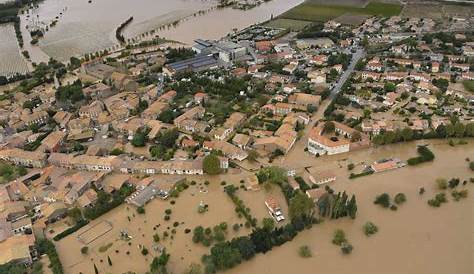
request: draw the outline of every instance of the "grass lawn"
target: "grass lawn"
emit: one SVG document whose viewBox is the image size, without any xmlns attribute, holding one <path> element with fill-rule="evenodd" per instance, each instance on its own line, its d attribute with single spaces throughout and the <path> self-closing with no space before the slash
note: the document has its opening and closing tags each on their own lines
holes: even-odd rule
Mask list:
<svg viewBox="0 0 474 274">
<path fill-rule="evenodd" d="M 464 88 L 468 91 L 472 93 L 474 93 L 474 80 L 464 80 L 463 82 Z"/>
<path fill-rule="evenodd" d="M 370 2 L 366 7 L 362 9 L 362 13 L 372 15 L 376 15 L 380 16 L 387 17 L 398 15 L 400 14 L 402 10 L 402 6 L 397 4 L 393 4 L 377 2 Z"/>
<path fill-rule="evenodd" d="M 298 20 L 280 18 L 278 18 L 270 21 L 266 23 L 265 22 L 265 26 L 274 28 L 278 28 L 289 29 L 294 31 L 298 31 L 303 29 L 303 28 L 308 25 L 312 23 L 308 21 Z"/>
<path fill-rule="evenodd" d="M 335 18 L 345 14 L 352 14 L 375 15 L 386 17 L 397 15 L 402 11 L 402 6 L 396 4 L 392 4 L 377 2 L 371 2 L 364 8 L 352 6 L 328 5 L 315 4 L 310 2 L 305 2 L 281 15 L 280 18 L 299 20 L 304 20 L 318 22 L 324 22 Z"/>
</svg>

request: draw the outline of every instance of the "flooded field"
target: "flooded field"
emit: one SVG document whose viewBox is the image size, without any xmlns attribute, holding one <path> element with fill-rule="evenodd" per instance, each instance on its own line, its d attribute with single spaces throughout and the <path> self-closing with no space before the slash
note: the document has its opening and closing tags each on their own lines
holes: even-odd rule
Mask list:
<svg viewBox="0 0 474 274">
<path fill-rule="evenodd" d="M 24 73 L 28 71 L 28 67 L 26 62 L 23 58 L 18 48 L 17 40 L 15 34 L 14 28 L 12 24 L 0 24 L 0 75 L 13 75 L 19 73 Z"/>
<path fill-rule="evenodd" d="M 468 145 L 453 147 L 448 146 L 446 141 L 428 141 L 437 158 L 434 162 L 373 175 L 349 181 L 346 166 L 338 170 L 337 182 L 331 186 L 337 191 L 343 190 L 356 195 L 358 204 L 358 215 L 355 220 L 343 219 L 335 221 L 328 221 L 300 234 L 291 242 L 268 253 L 227 272 L 232 274 L 243 273 L 286 273 L 295 272 L 307 274 L 312 273 L 328 273 L 343 274 L 347 273 L 430 274 L 443 274 L 447 273 L 468 274 L 474 272 L 474 185 L 469 183 L 466 187 L 469 191 L 469 198 L 458 202 L 452 200 L 451 195 L 447 193 L 449 202 L 438 208 L 431 208 L 427 203 L 438 191 L 435 186 L 435 179 L 441 177 L 448 178 L 457 177 L 463 179 L 474 177 L 474 173 L 468 169 L 466 157 L 474 158 L 474 139 Z M 415 154 L 415 143 L 390 146 L 332 157 L 331 161 L 313 158 L 313 163 L 309 158 L 306 163 L 338 168 L 337 161 L 348 157 L 353 161 L 371 161 L 385 157 L 395 156 L 405 159 Z M 373 204 L 375 196 L 385 192 L 393 196 L 401 191 L 407 195 L 407 202 L 394 211 L 382 208 Z M 330 243 L 335 229 L 343 229 L 349 242 L 355 247 L 351 255 L 344 256 L 336 246 Z M 379 232 L 369 238 L 362 233 L 362 225 L 369 220 L 379 226 Z M 301 245 L 309 245 L 313 252 L 313 257 L 309 259 L 300 258 L 296 252 Z M 424 187 L 427 191 L 421 197 L 418 193 L 420 187 Z M 323 162 L 335 162 L 329 164 Z"/>
<path fill-rule="evenodd" d="M 191 44 L 196 38 L 213 39 L 220 38 L 235 29 L 240 29 L 256 23 L 268 20 L 273 16 L 280 14 L 304 1 L 302 0 L 273 0 L 253 9 L 245 11 L 230 8 L 216 9 L 217 1 L 211 0 L 143 0 L 133 1 L 129 0 L 118 3 L 112 0 L 77 1 L 72 0 L 45 0 L 36 8 L 30 9 L 21 14 L 21 26 L 25 44 L 25 49 L 30 53 L 32 61 L 37 63 L 47 61 L 51 57 L 61 61 L 68 61 L 71 56 L 80 56 L 106 49 L 111 50 L 120 48 L 115 37 L 115 31 L 118 26 L 131 16 L 135 19 L 125 28 L 123 33 L 126 39 L 144 39 L 151 38 L 156 34 L 169 39 Z M 31 28 L 49 29 L 36 46 L 30 44 L 31 38 L 29 32 Z M 0 35 L 0 52 L 5 52 L 4 48 L 10 50 L 11 44 L 16 39 L 7 39 Z M 16 59 L 11 61 L 20 71 L 27 66 Z M 0 65 L 0 74 L 4 74 L 5 65 Z M 51 27 L 52 22 L 55 26 Z"/>
<path fill-rule="evenodd" d="M 23 24 L 43 28 L 50 26 L 53 21 L 57 21 L 56 26 L 50 27 L 45 36 L 39 43 L 39 49 L 32 49 L 33 59 L 42 57 L 40 50 L 47 55 L 62 61 L 68 60 L 70 56 L 81 55 L 98 51 L 116 46 L 115 29 L 130 16 L 135 18 L 124 33 L 126 38 L 134 37 L 164 24 L 168 24 L 201 10 L 205 10 L 216 4 L 212 1 L 184 0 L 177 1 L 159 0 L 120 1 L 119 8 L 114 0 L 96 0 L 91 2 L 68 0 L 64 1 L 54 0 L 47 0 L 39 4 L 38 8 L 31 9 L 21 16 Z M 28 31 L 24 29 L 25 42 L 30 40 Z"/>
<path fill-rule="evenodd" d="M 272 0 L 261 5 L 253 9 L 245 11 L 233 9 L 212 10 L 204 16 L 191 17 L 173 28 L 163 30 L 158 32 L 159 35 L 170 39 L 180 41 L 191 45 L 196 38 L 214 39 L 218 39 L 233 31 L 234 28 L 238 29 L 242 29 L 256 23 L 261 23 L 279 15 L 293 7 L 303 2 L 303 0 Z"/>
<path fill-rule="evenodd" d="M 435 179 L 441 177 L 466 179 L 474 175 L 468 168 L 466 157 L 474 158 L 474 140 L 470 139 L 467 145 L 451 147 L 444 141 L 427 141 L 437 157 L 434 162 L 373 175 L 349 181 L 345 162 L 372 162 L 383 157 L 398 157 L 404 160 L 416 154 L 416 142 L 360 151 L 336 157 L 307 158 L 300 154 L 306 165 L 337 168 L 337 182 L 331 185 L 336 191 L 343 190 L 356 195 L 359 209 L 356 220 L 344 219 L 325 222 L 299 234 L 294 240 L 225 273 L 279 273 L 284 274 L 296 271 L 300 273 L 369 273 L 443 274 L 447 273 L 468 274 L 473 272 L 474 220 L 474 183 L 459 187 L 469 189 L 469 198 L 454 202 L 448 192 L 449 202 L 438 208 L 430 208 L 427 203 L 438 191 L 435 187 Z M 165 201 L 157 199 L 146 205 L 144 215 L 138 214 L 133 206 L 124 205 L 96 220 L 78 232 L 56 243 L 66 273 L 93 273 L 94 263 L 102 273 L 120 273 L 131 271 L 142 273 L 148 270 L 152 259 L 159 253 L 153 247 L 166 247 L 171 256 L 168 267 L 172 273 L 181 273 L 190 263 L 199 262 L 202 255 L 208 252 L 208 248 L 192 242 L 192 232 L 185 234 L 185 229 L 192 229 L 198 225 L 210 227 L 226 221 L 229 226 L 226 239 L 250 233 L 250 229 L 243 227 L 236 233 L 231 227 L 235 224 L 242 224 L 246 221 L 234 212 L 234 205 L 224 192 L 220 182 L 224 180 L 237 186 L 248 177 L 248 173 L 243 172 L 212 177 L 190 177 L 198 183 L 182 192 L 178 198 Z M 276 199 L 287 217 L 288 210 L 283 197 L 277 187 L 267 190 L 263 188 L 258 192 L 238 190 L 237 195 L 251 210 L 251 214 L 259 220 L 268 216 L 264 203 L 265 199 L 270 196 Z M 83 245 L 77 237 L 82 231 L 103 221 L 111 222 L 113 229 L 89 244 L 89 255 L 84 255 L 79 251 Z M 407 195 L 407 202 L 394 211 L 382 208 L 373 204 L 375 196 L 387 191 L 392 197 L 401 191 Z M 331 242 L 333 231 L 340 228 L 344 230 L 350 243 L 355 246 L 351 255 L 345 256 Z M 379 228 L 379 232 L 369 238 L 362 233 L 362 224 L 372 220 Z M 305 259 L 298 257 L 297 250 L 302 245 L 309 245 L 313 252 L 313 258 Z M 134 238 L 127 242 L 119 238 L 121 230 L 125 230 Z M 209 211 L 203 214 L 196 212 L 201 201 L 209 206 Z M 166 209 L 172 209 L 170 221 L 163 221 Z M 153 242 L 153 236 L 156 232 L 162 237 L 158 245 Z M 141 244 L 151 252 L 144 257 L 140 251 Z M 423 186 L 427 192 L 420 196 L 417 191 Z M 170 235 L 165 241 L 162 236 L 166 230 Z M 107 264 L 107 256 L 111 257 L 112 267 Z M 210 181 L 209 187 L 203 183 L 206 179 Z"/>
<path fill-rule="evenodd" d="M 130 205 L 123 205 L 93 222 L 76 233 L 56 243 L 57 248 L 66 273 L 93 273 L 93 267 L 95 263 L 101 273 L 122 273 L 128 271 L 143 273 L 149 270 L 149 266 L 154 256 L 160 255 L 154 247 L 165 247 L 171 255 L 169 266 L 176 273 L 180 273 L 192 262 L 199 263 L 201 256 L 207 252 L 207 248 L 200 244 L 193 244 L 192 239 L 192 230 L 197 226 L 212 227 L 226 221 L 228 226 L 226 238 L 230 239 L 235 236 L 249 234 L 250 230 L 244 226 L 245 219 L 238 217 L 234 210 L 234 205 L 223 189 L 220 183 L 223 178 L 211 178 L 209 186 L 204 185 L 204 178 L 197 178 L 197 184 L 182 192 L 178 198 L 170 198 L 166 201 L 157 198 L 145 206 L 146 213 L 142 215 L 137 213 L 135 207 Z M 112 229 L 88 244 L 89 254 L 84 256 L 80 250 L 84 245 L 83 238 L 79 237 L 83 233 L 103 226 L 102 221 L 112 224 Z M 240 184 L 238 179 L 241 175 L 229 175 L 225 178 L 229 183 Z M 120 231 L 127 231 L 132 238 L 129 242 L 120 239 Z M 208 205 L 208 212 L 198 214 L 198 207 L 201 202 Z M 139 246 L 145 246 L 150 252 L 147 256 L 142 255 Z M 170 220 L 165 222 L 164 218 L 166 209 L 171 209 Z M 160 243 L 154 243 L 153 235 L 158 233 L 161 238 Z M 243 225 L 236 233 L 231 227 L 235 224 Z M 107 255 L 111 258 L 113 263 L 112 267 L 108 266 Z M 165 231 L 170 235 L 164 240 L 163 235 Z M 190 229 L 191 233 L 185 233 L 185 229 Z M 174 227 L 176 221 L 179 225 Z M 174 206 L 170 201 L 175 201 Z M 172 229 L 176 230 L 174 235 Z"/>
</svg>

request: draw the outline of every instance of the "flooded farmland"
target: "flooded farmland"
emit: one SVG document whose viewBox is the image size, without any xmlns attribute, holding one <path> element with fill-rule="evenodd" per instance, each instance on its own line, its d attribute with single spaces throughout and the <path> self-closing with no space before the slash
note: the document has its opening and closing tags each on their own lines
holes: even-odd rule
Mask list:
<svg viewBox="0 0 474 274">
<path fill-rule="evenodd" d="M 404 160 L 416 154 L 416 143 L 399 144 L 364 150 L 336 157 L 304 158 L 307 165 L 318 165 L 330 163 L 322 167 L 337 169 L 337 182 L 330 186 L 337 191 L 345 190 L 356 195 L 359 209 L 356 220 L 344 219 L 328 220 L 298 235 L 293 241 L 242 264 L 226 273 L 279 273 L 284 274 L 296 271 L 300 273 L 369 273 L 443 274 L 447 273 L 468 274 L 473 272 L 474 220 L 474 183 L 457 187 L 469 189 L 468 199 L 455 202 L 447 192 L 449 202 L 438 208 L 430 208 L 427 203 L 438 191 L 435 187 L 435 179 L 441 177 L 448 178 L 457 177 L 463 180 L 474 176 L 468 168 L 466 157 L 474 158 L 474 140 L 470 139 L 467 145 L 450 147 L 445 140 L 421 142 L 429 144 L 436 157 L 434 162 L 373 175 L 352 180 L 348 179 L 349 172 L 343 162 L 356 161 L 372 162 L 383 157 L 398 157 Z M 112 229 L 89 244 L 89 255 L 82 255 L 79 249 L 83 246 L 78 237 L 82 230 L 56 243 L 66 273 L 93 273 L 93 264 L 97 265 L 100 271 L 115 273 L 130 271 L 142 273 L 148 270 L 151 259 L 159 253 L 152 247 L 165 246 L 171 255 L 169 266 L 171 273 L 181 273 L 190 263 L 199 262 L 202 255 L 208 252 L 208 248 L 192 242 L 192 233 L 185 233 L 185 228 L 192 229 L 198 225 L 210 227 L 226 221 L 229 227 L 226 239 L 250 233 L 250 229 L 243 227 L 237 232 L 232 230 L 232 225 L 245 223 L 244 218 L 238 218 L 231 201 L 224 192 L 220 182 L 224 180 L 237 186 L 248 177 L 248 173 L 243 172 L 214 177 L 190 177 L 198 183 L 191 186 L 177 198 L 166 201 L 155 200 L 145 206 L 146 214 L 138 215 L 134 207 L 124 205 L 94 221 L 88 227 L 104 221 L 112 223 Z M 285 217 L 288 213 L 282 194 L 275 187 L 269 190 L 251 191 L 238 190 L 237 195 L 259 220 L 268 216 L 263 201 L 269 196 L 273 197 L 281 204 Z M 394 211 L 382 208 L 373 204 L 375 196 L 387 191 L 392 197 L 401 191 L 407 195 L 407 202 Z M 351 255 L 345 256 L 341 254 L 340 249 L 331 243 L 332 235 L 335 229 L 343 229 L 354 249 Z M 367 238 L 362 231 L 362 225 L 369 220 L 379 226 L 379 233 Z M 309 245 L 313 252 L 313 258 L 305 259 L 298 257 L 297 249 L 302 245 Z M 161 236 L 166 230 L 171 236 L 157 244 L 153 244 L 153 234 L 157 233 Z M 134 238 L 128 242 L 119 239 L 120 230 L 125 230 Z M 209 211 L 203 214 L 196 212 L 201 201 L 209 206 Z M 172 209 L 170 221 L 163 221 L 166 209 Z M 150 250 L 150 254 L 143 256 L 140 252 L 141 245 Z M 424 187 L 426 191 L 423 195 L 418 195 L 419 187 Z M 111 258 L 113 265 L 109 268 L 107 256 Z M 205 179 L 210 181 L 209 187 L 204 184 Z"/>
<path fill-rule="evenodd" d="M 13 25 L 14 24 L 0 24 L 0 75 L 13 75 L 19 73 L 24 73 L 28 71 L 28 67 L 26 62 L 21 55 L 18 46 Z"/>
<path fill-rule="evenodd" d="M 141 0 L 133 1 L 95 0 L 90 2 L 86 1 L 64 0 L 46 0 L 39 3 L 38 7 L 30 9 L 21 14 L 21 28 L 25 43 L 25 49 L 30 53 L 32 61 L 37 63 L 46 61 L 51 57 L 61 61 L 68 61 L 71 56 L 80 56 L 106 49 L 114 49 L 119 48 L 115 35 L 116 28 L 129 17 L 133 16 L 133 20 L 130 25 L 125 28 L 124 35 L 127 39 L 145 39 L 153 37 L 152 32 L 166 38 L 190 44 L 195 38 L 214 39 L 224 36 L 235 28 L 240 29 L 255 23 L 264 21 L 285 11 L 302 2 L 304 0 L 273 0 L 253 9 L 245 11 L 230 8 L 216 9 L 217 1 L 209 0 Z M 18 73 L 27 67 L 16 46 L 17 51 L 8 63 L 2 62 L 0 66 L 0 74 L 13 70 Z M 8 26 L 8 36 L 0 35 L 0 52 L 12 51 L 16 39 Z M 29 32 L 33 28 L 49 29 L 37 45 L 32 46 L 30 42 L 31 38 Z M 119 4 L 121 8 L 114 8 Z"/>
</svg>

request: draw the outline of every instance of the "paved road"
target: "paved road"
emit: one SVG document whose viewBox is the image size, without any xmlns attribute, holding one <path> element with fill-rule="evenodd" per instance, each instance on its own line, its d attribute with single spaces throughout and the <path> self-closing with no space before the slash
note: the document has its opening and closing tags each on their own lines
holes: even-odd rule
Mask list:
<svg viewBox="0 0 474 274">
<path fill-rule="evenodd" d="M 355 66 L 359 60 L 365 57 L 366 53 L 362 48 L 358 48 L 356 52 L 352 54 L 352 58 L 347 70 L 345 70 L 331 91 L 331 93 L 329 97 L 332 101 L 335 97 L 340 91 L 343 85 L 352 73 L 354 70 Z"/>
<path fill-rule="evenodd" d="M 284 167 L 288 169 L 298 169 L 307 166 L 307 163 L 295 160 L 299 157 L 306 146 L 309 134 L 311 130 L 314 126 L 316 122 L 324 118 L 324 113 L 330 103 L 341 90 L 342 86 L 353 72 L 358 61 L 366 56 L 366 52 L 360 47 L 356 52 L 352 54 L 352 58 L 350 63 L 347 69 L 343 73 L 336 83 L 334 87 L 331 91 L 329 98 L 323 102 L 319 107 L 317 111 L 313 114 L 311 118 L 311 122 L 306 126 L 300 139 L 296 141 L 293 147 L 287 154 L 285 157 L 281 157 L 272 164 Z"/>
</svg>

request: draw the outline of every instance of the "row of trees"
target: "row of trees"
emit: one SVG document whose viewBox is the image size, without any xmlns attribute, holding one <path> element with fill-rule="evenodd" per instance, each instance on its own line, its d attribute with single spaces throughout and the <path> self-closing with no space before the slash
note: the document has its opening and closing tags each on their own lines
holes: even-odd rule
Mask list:
<svg viewBox="0 0 474 274">
<path fill-rule="evenodd" d="M 50 261 L 50 263 L 49 267 L 53 273 L 54 274 L 63 274 L 63 268 L 60 260 L 58 254 L 54 245 L 50 240 L 46 239 L 42 239 L 37 242 L 37 249 L 40 254 L 47 254 Z"/>
<path fill-rule="evenodd" d="M 436 130 L 425 133 L 415 131 L 409 128 L 399 129 L 392 131 L 383 132 L 373 137 L 372 140 L 373 144 L 381 145 L 408 141 L 421 139 L 442 138 L 456 137 L 457 138 L 470 137 L 474 137 L 474 123 L 469 123 L 465 125 L 457 121 L 446 125 L 439 125 Z"/>
<path fill-rule="evenodd" d="M 337 219 L 343 217 L 350 216 L 353 220 L 356 216 L 357 212 L 357 207 L 356 198 L 354 194 L 350 199 L 346 192 L 340 192 L 336 195 L 329 192 L 325 195 L 319 199 L 317 204 L 319 209 L 320 216 L 325 217 L 329 217 L 332 219 Z"/>
<path fill-rule="evenodd" d="M 434 153 L 426 146 L 419 146 L 417 149 L 419 156 L 408 159 L 407 162 L 410 165 L 416 165 L 425 162 L 433 161 L 435 157 Z"/>
<path fill-rule="evenodd" d="M 235 195 L 236 190 L 238 189 L 233 185 L 229 185 L 224 188 L 226 192 L 233 202 L 235 206 L 235 211 L 240 215 L 238 216 L 243 216 L 252 227 L 256 227 L 257 223 L 257 219 L 253 217 L 250 213 L 250 208 L 248 208 L 240 198 Z"/>
<path fill-rule="evenodd" d="M 229 241 L 218 243 L 211 248 L 210 253 L 202 257 L 202 261 L 205 267 L 205 273 L 213 273 L 232 268 L 245 261 L 249 260 L 259 253 L 265 253 L 271 250 L 273 247 L 282 245 L 286 242 L 291 240 L 301 231 L 312 226 L 313 222 L 311 218 L 304 217 L 300 219 L 295 219 L 286 225 L 281 227 L 271 229 L 256 227 L 249 236 L 244 236 L 235 238 Z"/>
<path fill-rule="evenodd" d="M 90 220 L 93 220 L 97 218 L 116 207 L 123 203 L 126 197 L 127 197 L 135 191 L 135 186 L 123 185 L 120 190 L 115 192 L 111 195 L 103 191 L 98 191 L 98 198 L 96 204 L 92 207 L 86 208 L 84 212 L 84 217 Z"/>
<path fill-rule="evenodd" d="M 68 102 L 73 104 L 82 100 L 85 99 L 84 92 L 83 94 L 82 88 L 82 84 L 80 80 L 76 80 L 73 84 L 59 87 L 56 92 L 55 95 L 56 99 L 61 102 Z"/>
</svg>

